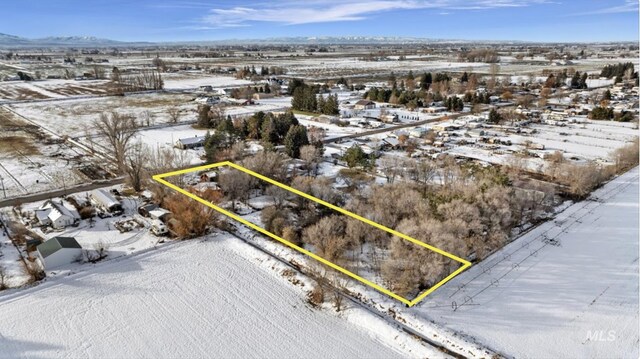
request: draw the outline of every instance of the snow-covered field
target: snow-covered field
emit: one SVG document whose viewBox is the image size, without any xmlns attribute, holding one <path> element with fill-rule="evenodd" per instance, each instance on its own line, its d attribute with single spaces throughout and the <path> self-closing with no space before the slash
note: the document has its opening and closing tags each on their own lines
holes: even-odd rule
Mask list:
<svg viewBox="0 0 640 359">
<path fill-rule="evenodd" d="M 213 88 L 234 87 L 254 84 L 253 82 L 241 79 L 236 79 L 230 76 L 216 76 L 204 75 L 201 73 L 183 73 L 179 74 L 162 74 L 165 87 L 165 90 L 191 90 L 196 89 L 201 86 L 212 86 Z"/>
<path fill-rule="evenodd" d="M 0 82 L 0 101 L 5 100 L 27 100 L 50 99 L 57 99 L 71 97 L 75 97 L 99 95 L 106 95 L 109 83 L 105 80 L 89 80 L 85 81 L 65 80 L 55 79 L 57 80 L 35 81 L 26 82 L 21 81 Z"/>
<path fill-rule="evenodd" d="M 92 134 L 93 122 L 103 113 L 107 114 L 112 111 L 133 115 L 137 122 L 142 123 L 146 110 L 152 118 L 151 125 L 157 125 L 170 122 L 170 117 L 168 113 L 168 108 L 177 107 L 181 112 L 179 121 L 191 121 L 196 119 L 196 104 L 191 102 L 192 96 L 180 94 L 167 94 L 151 93 L 149 94 L 138 94 L 121 97 L 111 97 L 62 100 L 61 101 L 17 104 L 11 106 L 14 111 L 46 129 L 58 134 L 74 137 L 83 136 L 88 132 Z"/>
<path fill-rule="evenodd" d="M 0 298 L 0 358 L 33 357 L 225 357 L 315 357 L 319 358 L 334 357 L 386 358 L 403 357 L 443 357 L 441 353 L 413 342 L 408 335 L 395 330 L 388 324 L 359 309 L 349 309 L 340 316 L 325 310 L 314 309 L 306 303 L 303 290 L 273 270 L 277 265 L 265 256 L 227 235 L 218 235 L 205 240 L 177 243 L 127 258 L 102 263 L 87 271 L 45 282 L 33 288 L 9 293 Z"/>
<path fill-rule="evenodd" d="M 637 358 L 639 337 L 638 327 L 639 291 L 638 261 L 639 211 L 638 171 L 637 167 L 593 193 L 590 199 L 570 206 L 553 221 L 545 223 L 519 238 L 483 262 L 474 266 L 448 283 L 415 307 L 406 311 L 415 316 L 434 320 L 446 327 L 474 337 L 491 348 L 518 358 L 585 357 L 595 358 L 614 357 Z"/>
<path fill-rule="evenodd" d="M 29 124 L 3 107 L 0 110 L 0 176 L 3 188 L 0 195 L 9 197 L 29 193 L 61 188 L 88 181 L 88 177 L 80 172 L 79 168 L 87 165 L 90 161 L 83 153 L 65 143 L 58 141 L 49 141 L 47 134 L 27 125 Z"/>
</svg>

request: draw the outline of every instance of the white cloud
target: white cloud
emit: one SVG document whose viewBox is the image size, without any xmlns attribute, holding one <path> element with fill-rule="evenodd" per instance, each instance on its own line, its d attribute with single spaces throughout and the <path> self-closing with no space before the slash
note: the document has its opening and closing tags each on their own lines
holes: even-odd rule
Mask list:
<svg viewBox="0 0 640 359">
<path fill-rule="evenodd" d="M 438 9 L 443 11 L 450 10 L 478 10 L 511 7 L 520 7 L 551 2 L 547 0 L 411 0 L 398 0 L 394 1 L 378 0 L 326 0 L 296 1 L 287 0 L 262 4 L 251 7 L 241 6 L 226 8 L 214 8 L 201 20 L 210 27 L 217 28 L 235 27 L 246 25 L 251 22 L 270 22 L 291 25 L 299 24 L 361 20 L 372 14 L 396 10 Z"/>
<path fill-rule="evenodd" d="M 601 9 L 573 14 L 575 16 L 587 15 L 610 14 L 632 12 L 639 12 L 639 5 L 638 0 L 626 0 L 619 5 Z"/>
</svg>

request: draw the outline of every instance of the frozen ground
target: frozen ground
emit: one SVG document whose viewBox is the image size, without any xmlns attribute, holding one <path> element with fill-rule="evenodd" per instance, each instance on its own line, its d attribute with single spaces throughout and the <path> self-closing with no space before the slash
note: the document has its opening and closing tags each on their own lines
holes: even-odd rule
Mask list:
<svg viewBox="0 0 640 359">
<path fill-rule="evenodd" d="M 410 341 L 404 334 L 390 331 L 373 317 L 357 310 L 345 313 L 347 320 L 329 312 L 308 307 L 302 290 L 260 263 L 268 259 L 229 236 L 220 235 L 205 241 L 193 241 L 171 245 L 139 255 L 100 264 L 88 271 L 42 283 L 36 287 L 11 293 L 0 298 L 0 348 L 0 358 L 32 357 L 249 357 L 340 357 L 389 358 L 406 356 L 408 352 L 398 352 L 389 346 L 399 344 L 399 340 Z M 418 357 L 441 357 L 440 353 L 421 346 L 421 351 L 409 354 Z"/>
<path fill-rule="evenodd" d="M 639 214 L 638 167 L 593 193 L 589 200 L 571 205 L 553 221 L 547 222 L 521 237 L 491 257 L 460 275 L 428 297 L 420 305 L 406 311 L 418 317 L 432 319 L 446 327 L 474 337 L 491 348 L 518 358 L 585 357 L 595 358 L 612 357 L 637 358 L 639 338 L 638 327 L 638 258 Z"/>
</svg>

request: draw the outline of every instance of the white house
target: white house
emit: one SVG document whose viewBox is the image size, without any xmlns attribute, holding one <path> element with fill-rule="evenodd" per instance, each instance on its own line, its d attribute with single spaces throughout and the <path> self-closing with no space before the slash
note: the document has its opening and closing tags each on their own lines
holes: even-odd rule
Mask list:
<svg viewBox="0 0 640 359">
<path fill-rule="evenodd" d="M 78 212 L 65 206 L 62 202 L 58 203 L 48 199 L 40 208 L 35 211 L 35 215 L 41 225 L 50 225 L 56 229 L 61 229 L 78 223 L 80 219 Z"/>
<path fill-rule="evenodd" d="M 77 260 L 82 254 L 82 248 L 78 242 L 74 238 L 68 237 L 54 237 L 37 246 L 37 252 L 40 259 L 46 270 L 54 269 L 71 263 Z"/>
</svg>

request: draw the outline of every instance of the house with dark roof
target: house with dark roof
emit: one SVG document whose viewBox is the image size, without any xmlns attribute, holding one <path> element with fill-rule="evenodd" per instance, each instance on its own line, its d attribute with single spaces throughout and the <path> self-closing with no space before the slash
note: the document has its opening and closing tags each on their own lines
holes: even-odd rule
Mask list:
<svg viewBox="0 0 640 359">
<path fill-rule="evenodd" d="M 376 106 L 375 102 L 369 100 L 363 99 L 358 101 L 357 101 L 354 106 L 355 109 L 358 110 L 363 110 L 374 109 Z"/>
<path fill-rule="evenodd" d="M 182 150 L 191 149 L 204 146 L 205 138 L 205 136 L 199 136 L 195 135 L 197 136 L 187 138 L 183 138 L 176 141 L 175 147 Z"/>
<path fill-rule="evenodd" d="M 48 270 L 54 269 L 71 263 L 75 261 L 82 256 L 82 248 L 78 242 L 72 237 L 54 237 L 44 242 L 36 247 L 38 255 L 45 269 Z"/>
</svg>

